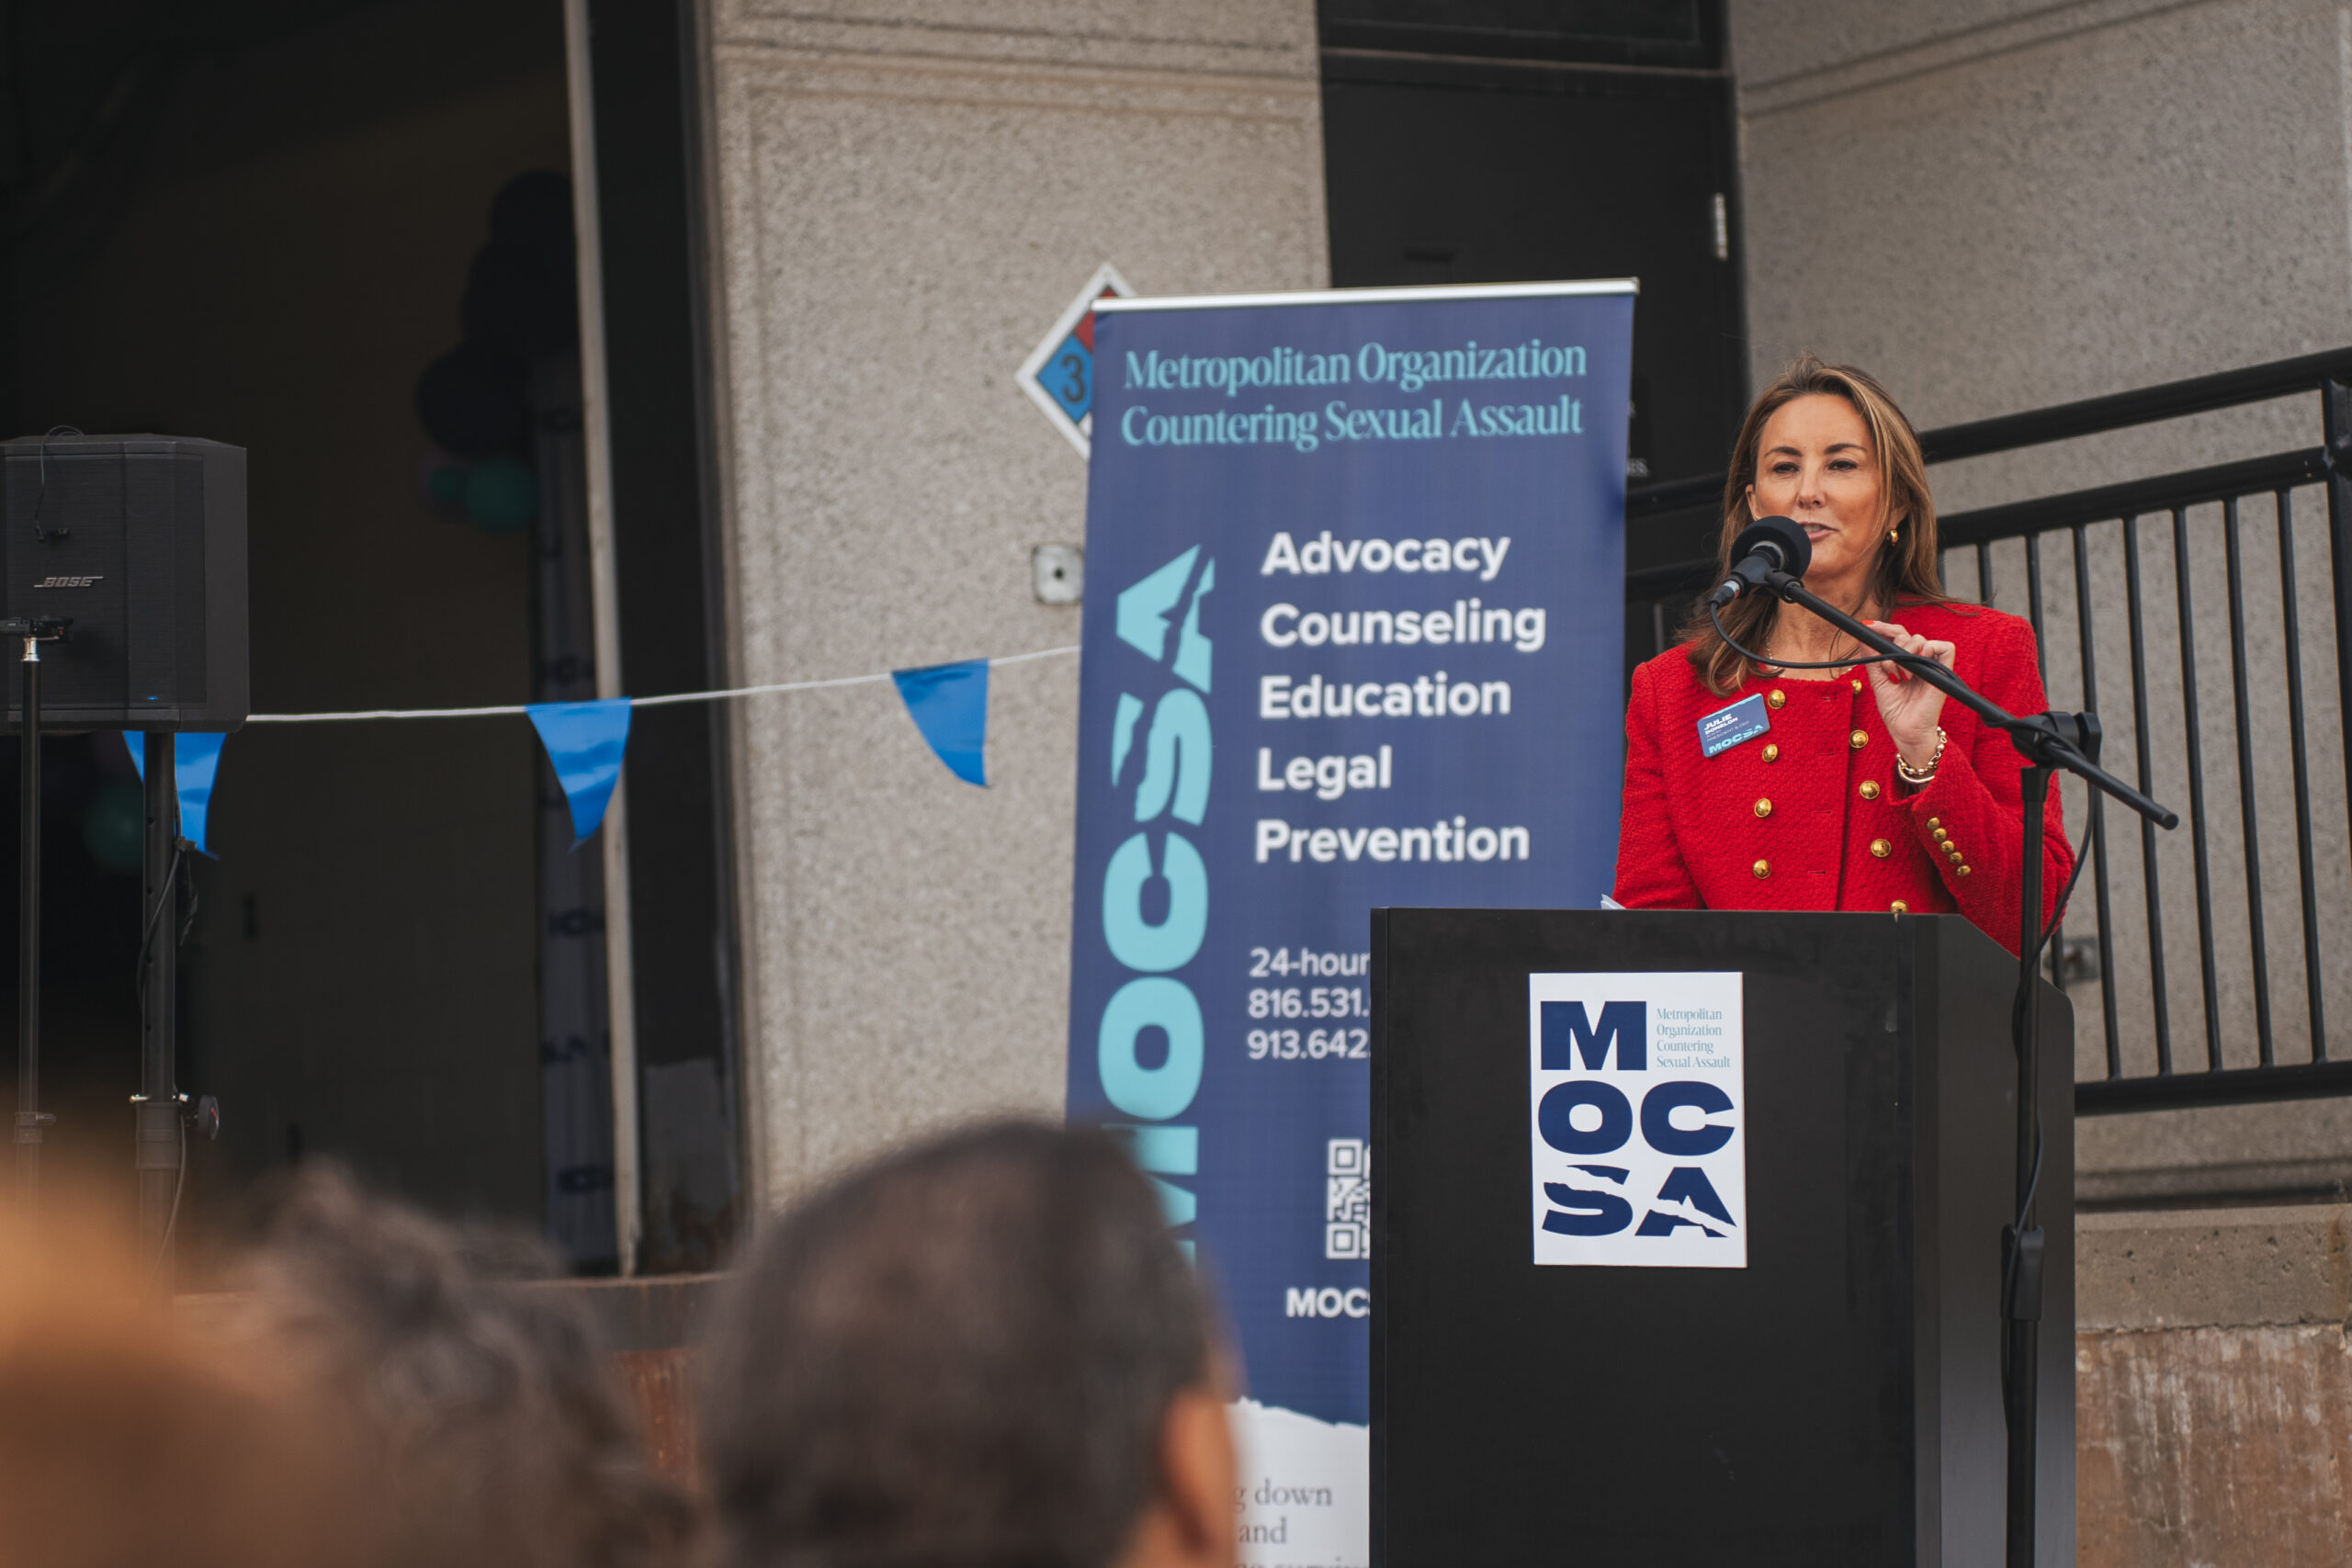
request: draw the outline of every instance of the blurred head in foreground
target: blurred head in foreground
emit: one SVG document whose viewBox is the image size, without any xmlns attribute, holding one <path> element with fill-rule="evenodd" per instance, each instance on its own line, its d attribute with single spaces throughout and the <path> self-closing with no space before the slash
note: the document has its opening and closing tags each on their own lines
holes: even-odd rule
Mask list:
<svg viewBox="0 0 2352 1568">
<path fill-rule="evenodd" d="M 1230 1568 L 1235 1557 L 1234 1459 L 1205 1302 L 1146 1180 L 1104 1134 L 1011 1122 L 956 1134 L 876 1164 L 797 1206 L 764 1231 L 733 1284 L 708 1356 L 705 1457 L 726 1563 L 743 1568 Z"/>
<path fill-rule="evenodd" d="M 369 1547 L 347 1524 L 358 1477 L 330 1421 L 263 1359 L 183 1335 L 150 1269 L 112 1245 L 110 1221 L 51 1193 L 43 1224 L 0 1212 L 0 1562 L 59 1568 L 352 1568 Z"/>
<path fill-rule="evenodd" d="M 544 1284 L 553 1262 L 537 1240 L 518 1234 L 459 1231 L 405 1206 L 368 1195 L 331 1167 L 307 1166 L 279 1199 L 239 1282 L 250 1292 L 243 1327 L 342 1413 L 367 1463 L 387 1562 L 451 1568 L 494 1563 L 503 1568 L 644 1568 L 684 1560 L 691 1519 L 684 1495 L 652 1471 L 604 1347 L 577 1301 Z"/>
</svg>

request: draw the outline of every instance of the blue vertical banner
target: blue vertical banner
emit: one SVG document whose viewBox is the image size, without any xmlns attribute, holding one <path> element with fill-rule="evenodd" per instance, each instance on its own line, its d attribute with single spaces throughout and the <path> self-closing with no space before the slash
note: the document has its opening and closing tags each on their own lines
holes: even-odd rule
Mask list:
<svg viewBox="0 0 2352 1568">
<path fill-rule="evenodd" d="M 1368 913 L 1374 906 L 1592 907 L 1611 886 L 1621 781 L 1624 486 L 1634 284 L 1613 282 L 1105 302 L 1096 306 L 1068 1111 L 1119 1131 L 1155 1181 L 1169 1217 L 1221 1283 L 1244 1358 L 1245 1538 L 1274 1543 L 1285 1562 L 1366 1562 L 1370 1214 Z"/>
</svg>

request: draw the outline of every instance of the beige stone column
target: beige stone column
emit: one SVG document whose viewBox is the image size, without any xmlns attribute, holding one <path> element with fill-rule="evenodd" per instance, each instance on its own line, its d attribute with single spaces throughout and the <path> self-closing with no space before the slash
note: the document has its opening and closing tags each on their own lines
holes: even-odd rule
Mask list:
<svg viewBox="0 0 2352 1568">
<path fill-rule="evenodd" d="M 1329 282 L 1313 7 L 1300 0 L 709 0 L 703 29 L 731 677 L 741 683 L 831 677 L 1076 643 L 1080 613 L 1032 596 L 1031 548 L 1083 539 L 1086 465 L 1014 385 L 1015 367 L 1104 260 L 1145 294 L 1318 288 Z M 888 683 L 747 700 L 733 706 L 747 1104 L 753 1181 L 769 1206 L 841 1164 L 942 1122 L 1003 1108 L 1057 1114 L 1064 1084 L 1078 661 L 1067 657 L 994 671 L 986 791 L 956 781 L 928 751 Z"/>
</svg>

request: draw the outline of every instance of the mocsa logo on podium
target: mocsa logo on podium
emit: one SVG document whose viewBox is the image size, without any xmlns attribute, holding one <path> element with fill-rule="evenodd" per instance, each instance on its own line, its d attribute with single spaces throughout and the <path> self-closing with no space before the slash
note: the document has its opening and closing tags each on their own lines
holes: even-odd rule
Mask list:
<svg viewBox="0 0 2352 1568">
<path fill-rule="evenodd" d="M 1533 1261 L 1536 1265 L 1743 1268 L 1747 1266 L 1741 976 L 1737 972 L 1657 973 L 1530 975 L 1530 1111 Z"/>
</svg>

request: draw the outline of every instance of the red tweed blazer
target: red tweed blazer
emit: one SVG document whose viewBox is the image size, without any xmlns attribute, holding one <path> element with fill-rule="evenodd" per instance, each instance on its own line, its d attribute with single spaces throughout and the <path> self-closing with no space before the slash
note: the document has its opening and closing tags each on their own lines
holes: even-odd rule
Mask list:
<svg viewBox="0 0 2352 1568">
<path fill-rule="evenodd" d="M 2021 760 L 2007 738 L 1950 701 L 1939 717 L 1949 741 L 1935 779 L 1916 791 L 1895 775 L 1895 750 L 1861 671 L 1824 681 L 1752 677 L 1729 699 L 1708 692 L 1679 645 L 1636 668 L 1627 714 L 1627 758 L 1614 897 L 1627 907 L 1962 913 L 2014 953 L 2019 938 Z M 1956 674 L 2015 714 L 2047 708 L 2030 625 L 2018 616 L 1973 605 L 1906 605 L 1887 617 L 1917 635 L 1954 643 Z M 1702 756 L 1697 726 L 1702 716 L 1762 692 L 1770 730 L 1709 758 Z M 2055 787 L 2049 803 L 2042 893 L 2045 922 L 2074 863 Z"/>
</svg>

